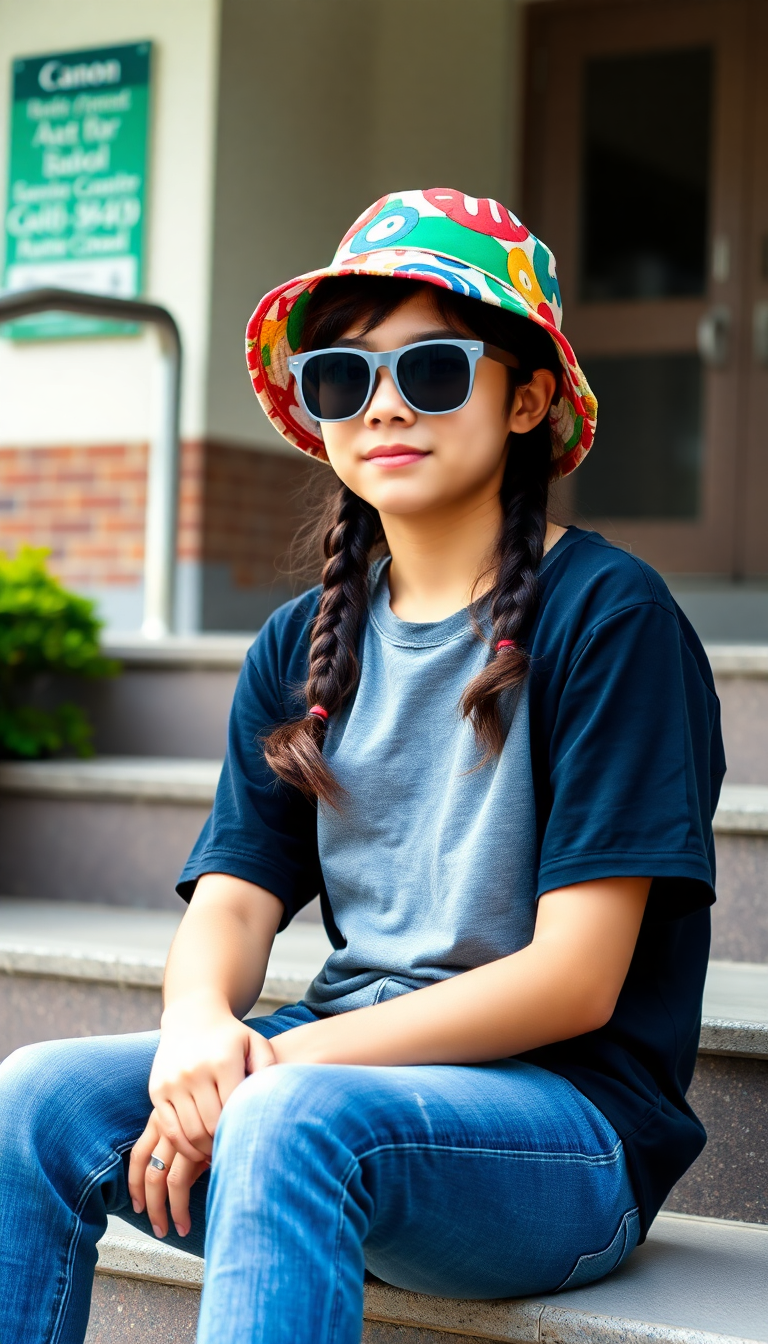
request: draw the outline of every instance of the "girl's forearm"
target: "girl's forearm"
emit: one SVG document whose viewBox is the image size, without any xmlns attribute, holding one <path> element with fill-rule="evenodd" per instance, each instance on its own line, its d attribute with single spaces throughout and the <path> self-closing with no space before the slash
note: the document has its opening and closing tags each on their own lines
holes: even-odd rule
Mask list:
<svg viewBox="0 0 768 1344">
<path fill-rule="evenodd" d="M 391 1000 L 292 1029 L 272 1041 L 277 1062 L 303 1061 L 374 1064 L 467 1063 L 503 1058 L 597 1029 L 610 1019 L 631 961 L 650 888 L 650 878 L 598 879 L 553 891 L 539 897 L 534 941 L 516 953 Z"/>
<path fill-rule="evenodd" d="M 195 894 L 176 935 L 167 961 L 163 988 L 164 1016 L 190 1012 L 195 1003 L 208 1010 L 214 1004 L 240 1018 L 253 1006 L 263 985 L 270 951 L 283 908 L 279 899 L 262 888 L 228 875 L 208 874 L 200 878 Z"/>
<path fill-rule="evenodd" d="M 551 949 L 532 944 L 517 953 L 386 1002 L 342 1013 L 283 1033 L 272 1042 L 277 1061 L 389 1065 L 428 1063 L 469 1063 L 506 1057 L 599 1027 L 590 977 L 574 975 L 572 966 L 559 965 Z"/>
</svg>

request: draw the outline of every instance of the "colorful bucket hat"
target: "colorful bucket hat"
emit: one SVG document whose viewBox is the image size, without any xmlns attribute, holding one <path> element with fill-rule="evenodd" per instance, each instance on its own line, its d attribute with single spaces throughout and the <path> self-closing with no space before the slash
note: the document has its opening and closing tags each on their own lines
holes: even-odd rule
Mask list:
<svg viewBox="0 0 768 1344">
<path fill-rule="evenodd" d="M 297 400 L 293 378 L 288 369 L 288 357 L 300 351 L 303 315 L 311 292 L 322 279 L 334 276 L 369 275 L 393 277 L 431 283 L 531 319 L 551 335 L 563 370 L 559 397 L 550 410 L 554 478 L 565 476 L 577 467 L 592 446 L 598 405 L 565 337 L 561 333 L 562 309 L 554 256 L 509 210 L 492 199 L 477 199 L 451 189 L 437 188 L 393 193 L 383 197 L 362 214 L 342 240 L 330 266 L 304 274 L 277 287 L 261 300 L 246 329 L 246 356 L 257 397 L 275 427 L 294 446 L 321 460 L 327 460 L 319 424 L 308 416 Z"/>
</svg>

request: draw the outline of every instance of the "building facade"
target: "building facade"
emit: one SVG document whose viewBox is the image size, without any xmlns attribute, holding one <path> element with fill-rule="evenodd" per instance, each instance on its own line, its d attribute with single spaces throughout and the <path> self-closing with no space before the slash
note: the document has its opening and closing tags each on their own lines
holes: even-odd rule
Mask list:
<svg viewBox="0 0 768 1344">
<path fill-rule="evenodd" d="M 768 2 L 756 0 L 393 0 L 384 8 L 372 0 L 137 0 L 129 7 L 97 0 L 0 1 L 0 156 L 7 154 L 11 64 L 22 57 L 145 41 L 152 42 L 151 114 L 143 292 L 175 314 L 184 344 L 177 618 L 180 630 L 251 630 L 293 589 L 286 562 L 292 535 L 329 469 L 301 458 L 272 431 L 253 397 L 243 357 L 244 326 L 259 296 L 284 277 L 326 262 L 352 219 L 377 196 L 400 187 L 443 184 L 510 204 L 555 249 L 564 293 L 565 324 L 601 401 L 601 422 L 592 458 L 554 504 L 558 515 L 598 528 L 659 566 L 707 638 L 768 638 L 768 457 L 763 442 L 768 415 L 768 170 L 763 161 L 768 99 L 759 76 L 760 54 L 768 49 Z M 113 627 L 133 629 L 141 622 L 147 448 L 154 421 L 154 337 L 137 335 L 23 342 L 0 339 L 0 548 L 12 550 L 23 541 L 52 547 L 52 565 L 70 585 L 95 596 Z"/>
</svg>

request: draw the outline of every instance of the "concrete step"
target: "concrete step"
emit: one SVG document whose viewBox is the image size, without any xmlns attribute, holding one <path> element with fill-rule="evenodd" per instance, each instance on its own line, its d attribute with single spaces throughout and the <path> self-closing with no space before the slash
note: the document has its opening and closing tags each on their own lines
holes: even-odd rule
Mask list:
<svg viewBox="0 0 768 1344">
<path fill-rule="evenodd" d="M 0 763 L 0 792 L 10 796 L 62 800 L 79 799 L 99 802 L 106 798 L 132 802 L 168 802 L 202 806 L 210 810 L 221 769 L 221 760 L 139 757 L 98 757 L 85 760 L 8 761 Z"/>
<path fill-rule="evenodd" d="M 226 724 L 239 670 L 252 639 L 252 635 L 171 637 L 151 642 L 139 636 L 112 634 L 105 637 L 105 651 L 122 661 L 123 671 L 120 677 L 106 682 L 81 683 L 74 680 L 64 686 L 67 696 L 87 708 L 95 728 L 97 752 L 110 755 L 176 756 L 186 758 L 212 758 L 223 755 L 226 738 Z M 768 645 L 711 644 L 707 649 L 721 700 L 730 779 L 737 783 L 768 783 Z M 52 687 L 43 683 L 39 689 L 42 702 L 52 694 Z"/>
<path fill-rule="evenodd" d="M 470 1301 L 426 1296 L 394 1288 L 369 1275 L 365 1284 L 363 1344 L 457 1344 L 471 1340 L 513 1341 L 517 1344 L 741 1344 L 768 1341 L 768 1229 L 759 1226 L 663 1213 L 655 1220 L 647 1239 L 613 1275 L 598 1283 L 568 1292 L 525 1299 Z M 204 1269 L 202 1261 L 141 1234 L 115 1218 L 100 1246 L 87 1344 L 144 1344 L 162 1337 L 164 1344 L 192 1344 Z"/>
<path fill-rule="evenodd" d="M 717 902 L 712 911 L 713 938 L 711 955 L 720 959 L 754 962 L 768 962 L 768 787 L 764 785 L 741 785 L 728 783 L 724 787 L 715 820 L 717 863 Z M 768 772 L 768 754 L 763 768 Z"/>
<path fill-rule="evenodd" d="M 83 903 L 52 902 L 7 897 L 0 899 L 0 974 L 109 986 L 113 985 L 160 990 L 166 957 L 185 908 L 178 898 L 176 912 Z M 705 1024 L 701 1046 L 717 1050 L 730 1030 L 755 1029 L 755 1044 L 746 1053 L 768 1053 L 768 966 L 712 960 L 709 967 L 705 993 Z M 331 950 L 323 926 L 295 921 L 275 939 L 263 995 L 271 1003 L 294 1002 L 303 992 Z"/>
<path fill-rule="evenodd" d="M 707 649 L 721 703 L 723 728 L 730 781 L 734 783 L 755 784 L 768 784 L 768 646 L 712 644 Z"/>
<path fill-rule="evenodd" d="M 0 764 L 0 891 L 9 895 L 177 909 L 174 884 L 211 806 L 220 769 L 220 761 L 146 757 L 104 757 L 86 761 L 5 762 Z M 718 839 L 719 899 L 713 913 L 713 954 L 725 960 L 768 961 L 768 787 L 725 785 L 715 824 Z M 319 921 L 317 901 L 301 912 L 300 920 Z"/>
<path fill-rule="evenodd" d="M 163 965 L 181 913 L 7 899 L 0 900 L 0 1058 L 21 1044 L 63 1037 L 152 1029 L 158 1025 Z M 768 966 L 722 962 L 710 963 L 704 1006 L 705 1014 L 697 1066 L 689 1097 L 710 1135 L 706 1149 L 669 1197 L 668 1207 L 677 1211 L 768 1223 Z M 294 922 L 275 939 L 264 990 L 254 1013 L 272 1012 L 280 1003 L 297 1002 L 328 954 L 330 945 L 321 926 Z"/>
<path fill-rule="evenodd" d="M 709 965 L 704 998 L 704 1012 L 697 1063 L 687 1099 L 704 1124 L 708 1138 L 704 1151 L 672 1191 L 665 1204 L 667 1210 L 768 1224 L 768 966 L 712 960 Z"/>
<path fill-rule="evenodd" d="M 227 721 L 239 671 L 253 635 L 205 635 L 147 640 L 139 636 L 111 634 L 104 637 L 105 652 L 122 662 L 122 675 L 107 681 L 82 682 L 72 679 L 64 687 L 67 697 L 84 706 L 94 727 L 96 749 L 100 754 L 202 758 L 220 758 L 225 751 Z M 41 698 L 51 695 L 52 687 L 42 685 Z"/>
<path fill-rule="evenodd" d="M 9 895 L 68 901 L 89 901 L 178 911 L 180 901 L 173 887 L 211 808 L 222 761 L 128 756 L 73 760 L 0 762 L 0 892 Z M 321 920 L 317 899 L 299 913 L 301 922 Z"/>
<path fill-rule="evenodd" d="M 103 758 L 85 761 L 9 762 L 0 764 L 0 892 L 11 895 L 179 909 L 174 885 L 208 814 L 220 769 L 220 761 L 141 758 Z"/>
<path fill-rule="evenodd" d="M 84 760 L 0 761 L 0 794 L 29 798 L 66 799 L 77 798 L 98 802 L 107 796 L 125 801 L 169 801 L 211 807 L 221 767 L 221 759 L 197 759 L 170 757 L 103 756 Z M 768 785 L 735 785 L 727 783 L 724 787 L 714 824 L 717 834 L 768 835 Z"/>
<path fill-rule="evenodd" d="M 126 669 L 154 669 L 168 671 L 238 672 L 257 633 L 168 635 L 157 639 L 148 639 L 137 632 L 105 631 L 102 640 L 103 647 L 108 656 L 119 659 Z"/>
<path fill-rule="evenodd" d="M 0 898 L 0 1059 L 25 1043 L 71 1036 L 96 1035 L 154 1029 L 160 1021 L 163 968 L 184 908 L 177 896 L 175 911 L 151 910 L 92 904 Z M 295 921 L 275 939 L 262 994 L 253 1014 L 271 1013 L 279 1004 L 297 1002 L 331 950 L 322 925 Z"/>
</svg>

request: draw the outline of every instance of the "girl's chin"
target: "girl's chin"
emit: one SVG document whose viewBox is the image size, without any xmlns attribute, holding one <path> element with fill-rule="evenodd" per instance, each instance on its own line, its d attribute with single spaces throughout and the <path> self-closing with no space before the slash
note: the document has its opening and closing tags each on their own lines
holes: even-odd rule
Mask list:
<svg viewBox="0 0 768 1344">
<path fill-rule="evenodd" d="M 392 516 L 403 516 L 426 513 L 445 504 L 447 500 L 433 491 L 428 492 L 415 489 L 408 489 L 404 482 L 396 487 L 393 482 L 391 488 L 384 488 L 373 491 L 369 489 L 359 492 L 363 498 L 380 512 Z"/>
</svg>

